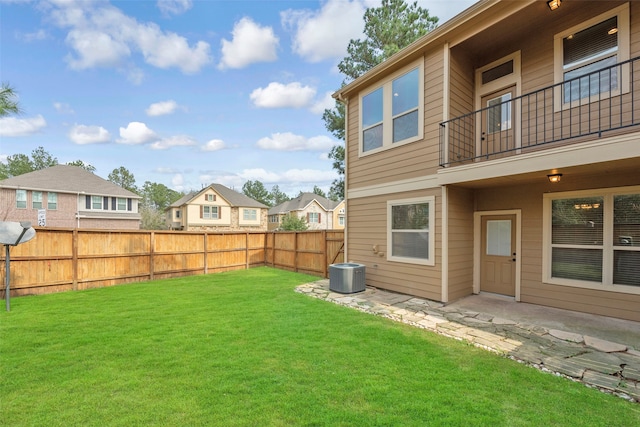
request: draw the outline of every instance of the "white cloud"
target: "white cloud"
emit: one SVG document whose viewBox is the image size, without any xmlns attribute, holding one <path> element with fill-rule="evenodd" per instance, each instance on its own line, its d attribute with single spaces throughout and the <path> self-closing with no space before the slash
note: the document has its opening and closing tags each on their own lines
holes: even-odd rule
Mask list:
<svg viewBox="0 0 640 427">
<path fill-rule="evenodd" d="M 183 13 L 190 9 L 193 5 L 191 0 L 157 0 L 157 6 L 163 14 L 167 16 L 172 14 L 174 15 L 178 15 Z"/>
<path fill-rule="evenodd" d="M 46 126 L 46 121 L 42 115 L 38 115 L 34 117 L 22 119 L 11 117 L 0 118 L 0 136 L 10 137 L 23 136 L 27 136 L 36 133 Z"/>
<path fill-rule="evenodd" d="M 182 146 L 192 146 L 197 145 L 197 141 L 190 137 L 185 135 L 178 135 L 159 140 L 154 142 L 150 144 L 150 148 L 156 150 L 165 150 L 173 147 Z"/>
<path fill-rule="evenodd" d="M 26 42 L 31 42 L 44 40 L 49 38 L 49 36 L 47 32 L 43 29 L 38 29 L 40 30 L 30 33 L 18 33 L 17 36 L 20 39 Z"/>
<path fill-rule="evenodd" d="M 268 137 L 261 138 L 256 145 L 260 148 L 267 150 L 284 151 L 301 151 L 305 150 L 316 151 L 322 151 L 329 150 L 335 145 L 335 141 L 328 137 L 324 136 L 320 136 L 308 138 L 288 132 L 283 133 L 275 133 Z"/>
<path fill-rule="evenodd" d="M 158 135 L 141 122 L 130 122 L 126 128 L 120 127 L 119 129 L 120 139 L 117 140 L 118 143 L 134 145 L 147 143 L 158 139 Z"/>
<path fill-rule="evenodd" d="M 173 176 L 171 180 L 171 183 L 173 187 L 174 188 L 178 191 L 182 191 L 184 188 L 184 178 L 182 174 L 178 173 Z"/>
<path fill-rule="evenodd" d="M 265 88 L 260 88 L 256 89 L 250 94 L 250 98 L 256 107 L 263 108 L 302 108 L 307 106 L 312 102 L 317 90 L 308 86 L 303 86 L 298 82 L 290 83 L 285 85 L 281 83 L 272 82 Z"/>
<path fill-rule="evenodd" d="M 218 139 L 214 139 L 209 141 L 205 144 L 205 145 L 201 147 L 202 151 L 216 151 L 221 150 L 225 148 L 225 144 L 222 140 Z"/>
<path fill-rule="evenodd" d="M 186 38 L 173 32 L 162 31 L 158 25 L 152 22 L 140 23 L 113 6 L 103 3 L 81 2 L 57 2 L 51 13 L 54 22 L 61 28 L 70 28 L 65 40 L 72 50 L 67 59 L 70 67 L 77 70 L 99 67 L 122 67 L 125 61 L 137 53 L 141 53 L 146 63 L 162 69 L 175 67 L 187 74 L 195 73 L 211 61 L 209 44 L 203 41 L 199 41 L 190 46 Z M 134 82 L 141 80 L 138 72 L 131 77 Z"/>
<path fill-rule="evenodd" d="M 309 109 L 312 113 L 317 114 L 323 114 L 326 109 L 331 109 L 335 108 L 336 100 L 331 96 L 333 92 L 326 92 L 323 98 L 315 102 Z"/>
<path fill-rule="evenodd" d="M 54 102 L 54 104 L 53 105 L 57 112 L 61 114 L 75 114 L 75 112 L 71 107 L 69 104 L 58 102 Z"/>
<path fill-rule="evenodd" d="M 282 176 L 283 181 L 312 183 L 326 181 L 331 181 L 337 178 L 337 173 L 332 170 L 328 171 L 324 170 L 302 169 L 292 169 L 285 172 Z"/>
<path fill-rule="evenodd" d="M 169 101 L 164 101 L 151 104 L 146 110 L 147 116 L 159 116 L 163 115 L 172 114 L 178 108 L 178 104 L 173 100 L 167 100 Z"/>
<path fill-rule="evenodd" d="M 221 42 L 222 59 L 218 67 L 221 69 L 232 68 L 236 69 L 245 67 L 253 63 L 260 62 L 271 62 L 277 60 L 277 49 L 279 42 L 278 38 L 271 27 L 262 27 L 249 18 L 244 17 L 234 25 L 232 33 L 233 38 L 231 42 L 223 38 Z"/>
<path fill-rule="evenodd" d="M 109 132 L 104 127 L 98 126 L 76 125 L 71 128 L 69 135 L 70 140 L 77 144 L 82 145 L 109 142 L 111 137 Z"/>
<path fill-rule="evenodd" d="M 318 62 L 328 59 L 343 58 L 346 54 L 349 41 L 363 37 L 364 22 L 363 18 L 366 7 L 362 1 L 327 0 L 319 11 L 301 10 L 288 10 L 281 13 L 281 22 L 285 28 L 294 30 L 292 46 L 293 52 L 310 62 Z"/>
</svg>

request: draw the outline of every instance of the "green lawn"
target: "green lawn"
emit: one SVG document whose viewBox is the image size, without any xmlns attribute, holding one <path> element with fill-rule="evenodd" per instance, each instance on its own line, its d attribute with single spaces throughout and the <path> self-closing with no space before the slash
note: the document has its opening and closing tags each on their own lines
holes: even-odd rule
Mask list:
<svg viewBox="0 0 640 427">
<path fill-rule="evenodd" d="M 596 426 L 640 426 L 640 406 L 515 362 L 455 340 L 295 293 L 295 286 L 318 278 L 267 268 L 126 285 L 100 289 L 12 299 L 12 312 L 0 312 L 0 425 L 5 426 L 367 426 L 573 425 Z"/>
</svg>

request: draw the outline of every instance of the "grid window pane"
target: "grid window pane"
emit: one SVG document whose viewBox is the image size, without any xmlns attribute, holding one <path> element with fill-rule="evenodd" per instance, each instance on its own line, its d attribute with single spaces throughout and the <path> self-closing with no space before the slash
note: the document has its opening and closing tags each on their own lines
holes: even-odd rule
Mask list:
<svg viewBox="0 0 640 427">
<path fill-rule="evenodd" d="M 38 191 L 33 191 L 32 194 L 32 205 L 33 209 L 41 209 L 42 207 L 42 199 L 43 195 L 42 192 Z"/>
<path fill-rule="evenodd" d="M 57 193 L 53 192 L 48 192 L 47 197 L 47 208 L 50 210 L 56 210 L 57 208 Z"/>
<path fill-rule="evenodd" d="M 102 210 L 102 203 L 103 201 L 101 196 L 91 196 L 92 205 L 92 209 Z"/>
<path fill-rule="evenodd" d="M 25 209 L 27 206 L 27 195 L 26 190 L 16 190 L 16 207 L 21 209 Z"/>
<path fill-rule="evenodd" d="M 391 205 L 391 255 L 395 257 L 409 258 L 413 258 L 425 260 L 429 260 L 429 213 L 430 207 L 429 203 L 418 203 L 414 204 Z"/>
</svg>

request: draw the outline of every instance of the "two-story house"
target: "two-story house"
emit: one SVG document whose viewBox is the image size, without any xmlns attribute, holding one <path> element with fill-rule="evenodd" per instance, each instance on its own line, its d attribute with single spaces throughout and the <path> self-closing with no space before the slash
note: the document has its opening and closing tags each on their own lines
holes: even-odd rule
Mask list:
<svg viewBox="0 0 640 427">
<path fill-rule="evenodd" d="M 214 231 L 262 231 L 267 230 L 267 206 L 221 184 L 212 184 L 199 191 L 190 193 L 170 205 L 166 210 L 166 219 L 168 227 L 174 230 L 199 231 L 203 230 Z"/>
<path fill-rule="evenodd" d="M 284 217 L 291 214 L 295 215 L 306 220 L 309 230 L 319 230 L 344 229 L 345 219 L 345 205 L 344 201 L 335 202 L 314 193 L 304 192 L 295 198 L 270 208 L 268 212 L 269 218 L 268 228 L 270 231 L 279 229 Z"/>
<path fill-rule="evenodd" d="M 480 292 L 500 294 L 525 302 L 640 321 L 640 40 L 640 3 L 631 1 L 518 1 L 482 0 L 333 94 L 346 105 L 346 186 L 347 222 L 345 259 L 365 264 L 368 285 L 447 302 Z"/>
<path fill-rule="evenodd" d="M 29 221 L 35 226 L 81 228 L 104 229 L 140 229 L 140 215 L 138 211 L 140 196 L 77 166 L 59 165 L 9 178 L 0 182 L 0 221 Z"/>
</svg>

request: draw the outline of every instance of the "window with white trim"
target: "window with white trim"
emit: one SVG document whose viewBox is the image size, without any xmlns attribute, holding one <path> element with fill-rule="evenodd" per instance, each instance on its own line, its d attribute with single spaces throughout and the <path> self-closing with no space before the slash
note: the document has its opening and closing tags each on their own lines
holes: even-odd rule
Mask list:
<svg viewBox="0 0 640 427">
<path fill-rule="evenodd" d="M 392 76 L 381 85 L 363 94 L 360 98 L 360 154 L 367 154 L 389 148 L 395 145 L 415 141 L 422 138 L 423 132 L 423 67 L 421 62 L 404 69 Z"/>
<path fill-rule="evenodd" d="M 565 82 L 562 94 L 562 104 L 570 105 L 574 102 L 594 101 L 628 91 L 629 77 L 624 68 L 614 66 L 629 59 L 629 8 L 628 3 L 621 6 L 569 29 L 555 36 L 554 47 L 555 51 L 556 83 Z"/>
<path fill-rule="evenodd" d="M 125 198 L 117 198 L 117 210 L 122 211 L 126 211 L 127 209 L 127 199 Z"/>
<path fill-rule="evenodd" d="M 43 195 L 41 191 L 32 191 L 32 208 L 35 209 L 42 209 L 43 205 L 43 198 L 42 200 Z"/>
<path fill-rule="evenodd" d="M 615 290 L 621 292 L 640 293 L 640 186 L 632 189 L 612 189 L 551 194 L 545 195 L 545 233 L 544 246 L 547 251 L 544 260 L 545 281 L 556 284 L 607 290 Z"/>
<path fill-rule="evenodd" d="M 435 265 L 435 234 L 433 228 L 435 224 L 435 198 L 432 196 L 423 198 L 392 201 L 387 201 L 387 220 L 388 224 L 387 247 L 388 259 L 394 261 L 430 265 Z"/>
<path fill-rule="evenodd" d="M 202 206 L 202 218 L 205 219 L 219 219 L 218 211 L 218 207 L 216 206 Z"/>
<path fill-rule="evenodd" d="M 101 210 L 103 205 L 103 198 L 100 196 L 91 196 L 91 209 L 96 210 Z"/>
<path fill-rule="evenodd" d="M 16 190 L 16 208 L 21 209 L 26 209 L 27 207 L 27 194 L 26 190 Z"/>
<path fill-rule="evenodd" d="M 343 216 L 339 216 L 338 218 L 339 224 L 340 226 L 344 226 L 345 224 L 345 217 Z"/>
<path fill-rule="evenodd" d="M 52 210 L 57 210 L 57 193 L 55 192 L 48 192 L 47 195 L 47 209 Z"/>
<path fill-rule="evenodd" d="M 311 212 L 307 214 L 307 222 L 310 223 L 320 223 L 320 214 L 316 212 Z"/>
<path fill-rule="evenodd" d="M 243 220 L 248 221 L 256 221 L 257 219 L 257 210 L 255 209 L 243 209 Z"/>
</svg>

